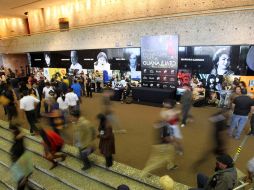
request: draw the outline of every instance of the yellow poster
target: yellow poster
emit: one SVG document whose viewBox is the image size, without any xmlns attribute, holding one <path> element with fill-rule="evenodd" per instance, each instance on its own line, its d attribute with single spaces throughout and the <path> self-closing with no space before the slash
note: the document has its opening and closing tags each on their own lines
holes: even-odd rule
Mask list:
<svg viewBox="0 0 254 190">
<path fill-rule="evenodd" d="M 59 81 L 66 75 L 66 69 L 64 68 L 44 68 L 44 75 L 47 79 L 48 80 L 50 81 L 51 79 L 55 79 Z"/>
</svg>

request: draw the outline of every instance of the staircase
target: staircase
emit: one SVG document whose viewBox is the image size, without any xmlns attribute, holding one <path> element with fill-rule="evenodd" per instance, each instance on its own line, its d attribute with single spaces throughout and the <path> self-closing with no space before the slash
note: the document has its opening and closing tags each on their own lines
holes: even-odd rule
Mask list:
<svg viewBox="0 0 254 190">
<path fill-rule="evenodd" d="M 31 156 L 34 166 L 33 174 L 29 178 L 29 183 L 35 190 L 70 190 L 107 190 L 116 189 L 121 184 L 125 184 L 129 186 L 131 190 L 155 190 L 160 189 L 159 182 L 159 177 L 153 175 L 148 178 L 144 178 L 140 177 L 140 170 L 128 166 L 114 161 L 113 167 L 108 169 L 104 165 L 104 158 L 94 154 L 90 155 L 89 159 L 93 162 L 93 166 L 88 170 L 82 171 L 83 164 L 79 157 L 78 149 L 66 144 L 63 150 L 68 156 L 64 162 L 60 162 L 58 166 L 52 170 L 49 170 L 51 163 L 42 157 L 44 152 L 41 144 L 41 140 L 39 137 L 29 136 L 29 132 L 25 129 L 22 130 L 26 134 L 25 139 L 25 144 L 27 151 Z M 12 134 L 8 128 L 8 123 L 0 120 L 0 175 L 5 177 L 0 178 L 0 189 L 15 189 L 16 185 L 13 181 L 9 171 L 11 164 L 10 155 L 9 151 L 12 145 Z M 175 182 L 174 190 L 186 190 L 190 187 Z"/>
</svg>

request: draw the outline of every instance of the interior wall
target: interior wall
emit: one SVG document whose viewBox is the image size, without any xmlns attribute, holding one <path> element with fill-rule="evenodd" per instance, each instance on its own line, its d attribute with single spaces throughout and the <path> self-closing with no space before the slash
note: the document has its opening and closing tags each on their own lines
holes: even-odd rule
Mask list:
<svg viewBox="0 0 254 190">
<path fill-rule="evenodd" d="M 127 22 L 89 27 L 81 29 L 71 30 L 67 32 L 61 32 L 47 33 L 16 38 L 3 40 L 0 41 L 0 52 L 7 53 L 29 52 L 40 51 L 68 50 L 73 49 L 86 49 L 109 48 L 132 46 L 140 47 L 140 40 L 142 36 L 149 35 L 156 35 L 179 34 L 179 46 L 190 45 L 222 45 L 245 44 L 254 44 L 254 27 L 253 22 L 254 14 L 254 10 L 250 10 L 248 11 L 226 12 L 222 13 L 202 15 L 197 15 L 166 18 Z"/>
<path fill-rule="evenodd" d="M 8 69 L 10 69 L 19 76 L 21 76 L 24 71 L 26 70 L 26 66 L 28 66 L 28 62 L 27 55 L 25 54 L 6 54 L 2 56 L 3 60 L 3 64 L 4 68 L 7 73 Z"/>
</svg>

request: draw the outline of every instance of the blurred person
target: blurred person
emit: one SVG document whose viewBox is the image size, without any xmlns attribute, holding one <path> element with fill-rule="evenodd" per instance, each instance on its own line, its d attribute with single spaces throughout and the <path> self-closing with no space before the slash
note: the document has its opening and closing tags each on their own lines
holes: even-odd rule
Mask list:
<svg viewBox="0 0 254 190">
<path fill-rule="evenodd" d="M 33 135 L 34 135 L 34 131 L 35 132 L 38 130 L 35 124 L 36 122 L 36 115 L 35 111 L 36 109 L 36 105 L 41 101 L 39 100 L 33 96 L 29 95 L 28 91 L 24 91 L 23 94 L 24 95 L 20 100 L 20 109 L 24 111 L 27 118 L 27 120 L 30 126 L 30 134 Z"/>
<path fill-rule="evenodd" d="M 45 116 L 47 116 L 49 120 L 49 124 L 52 128 L 54 132 L 60 135 L 64 125 L 64 118 L 62 113 L 61 110 L 57 109 L 52 110 L 50 113 L 49 113 Z"/>
<path fill-rule="evenodd" d="M 90 168 L 91 167 L 91 163 L 88 158 L 89 155 L 95 151 L 95 144 L 94 140 L 96 139 L 96 131 L 94 127 L 92 125 L 85 117 L 81 116 L 80 115 L 80 111 L 73 111 L 75 112 L 71 112 L 72 120 L 73 122 L 74 120 L 74 144 L 77 148 L 78 147 L 80 154 L 80 158 L 81 158 L 83 162 L 83 166 L 82 170 L 86 170 Z"/>
<path fill-rule="evenodd" d="M 239 86 L 240 86 L 242 91 L 245 90 L 247 91 L 247 87 L 245 82 L 244 81 L 240 81 Z"/>
<path fill-rule="evenodd" d="M 44 101 L 43 99 L 44 105 L 45 113 L 49 113 L 49 108 L 50 100 L 52 97 L 51 93 L 55 91 L 54 90 L 52 86 L 51 86 L 49 82 L 47 82 L 46 81 L 45 86 L 43 89 L 43 92 L 42 90 Z"/>
<path fill-rule="evenodd" d="M 29 90 L 29 94 L 39 100 L 40 100 L 40 97 L 37 89 L 36 84 L 34 84 L 32 89 Z M 40 103 L 37 103 L 35 110 L 36 120 L 37 121 L 40 116 L 41 101 L 38 102 Z"/>
<path fill-rule="evenodd" d="M 17 108 L 16 106 L 17 104 L 15 94 L 11 88 L 11 87 L 8 83 L 4 83 L 3 85 L 2 94 L 6 99 L 7 100 L 4 105 L 5 110 L 7 114 L 9 123 L 10 123 L 15 119 L 17 118 L 18 114 Z"/>
<path fill-rule="evenodd" d="M 68 109 L 69 108 L 68 103 L 67 101 L 64 93 L 61 93 L 61 96 L 57 98 L 57 102 L 59 105 L 59 109 L 61 110 L 63 117 L 64 121 L 64 125 L 66 128 L 67 124 L 67 117 L 69 112 Z"/>
<path fill-rule="evenodd" d="M 232 105 L 232 109 L 234 110 L 230 127 L 229 135 L 235 138 L 236 139 L 240 139 L 240 136 L 248 120 L 248 115 L 251 110 L 252 114 L 254 111 L 254 101 L 247 95 L 247 91 L 246 89 L 242 89 L 242 95 L 239 96 L 235 98 Z"/>
<path fill-rule="evenodd" d="M 211 135 L 211 141 L 212 145 L 210 149 L 209 148 L 204 152 L 202 157 L 196 161 L 193 165 L 193 169 L 196 170 L 198 166 L 199 166 L 205 162 L 210 155 L 222 155 L 227 153 L 228 138 L 227 133 L 228 129 L 228 125 L 227 124 L 229 111 L 227 109 L 223 109 L 214 114 L 209 118 L 209 120 L 212 124 Z"/>
<path fill-rule="evenodd" d="M 107 168 L 112 166 L 113 164 L 113 156 L 111 155 L 115 154 L 115 139 L 112 128 L 109 121 L 108 121 L 106 116 L 102 114 L 100 114 L 96 117 L 99 119 L 99 127 L 98 129 L 99 133 L 98 138 L 100 139 L 99 143 L 99 147 L 101 154 L 103 154 L 106 161 L 106 166 Z"/>
<path fill-rule="evenodd" d="M 67 156 L 63 153 L 60 153 L 63 147 L 64 143 L 64 141 L 60 135 L 51 130 L 41 129 L 40 131 L 40 135 L 42 139 L 42 143 L 44 148 L 45 158 L 50 161 L 51 161 L 53 165 L 52 166 L 50 169 L 51 169 L 55 168 L 58 164 L 56 160 L 54 159 L 61 158 L 63 162 Z"/>
<path fill-rule="evenodd" d="M 85 96 L 85 79 L 84 74 L 82 71 L 80 78 L 79 79 L 79 83 L 81 87 L 82 91 L 82 96 Z"/>
<path fill-rule="evenodd" d="M 126 96 L 127 98 L 130 94 L 131 90 L 131 84 L 130 83 L 126 83 L 126 86 L 125 86 L 121 96 L 121 103 L 127 102 L 126 101 Z"/>
<path fill-rule="evenodd" d="M 233 103 L 235 98 L 241 95 L 241 87 L 240 86 L 236 86 L 233 92 L 230 96 L 230 99 L 229 108 L 232 109 Z"/>
<path fill-rule="evenodd" d="M 197 184 L 198 188 L 192 188 L 189 190 L 226 190 L 233 189 L 234 187 L 237 183 L 237 174 L 236 169 L 235 169 L 233 160 L 230 156 L 226 154 L 222 154 L 216 158 L 216 162 L 215 173 L 210 177 L 200 173 L 197 176 Z"/>
<path fill-rule="evenodd" d="M 65 96 L 65 98 L 67 102 L 69 107 L 69 111 L 71 112 L 75 110 L 79 110 L 78 104 L 79 100 L 78 96 L 74 93 L 72 88 L 69 88 L 68 92 L 69 91 Z"/>
<path fill-rule="evenodd" d="M 14 142 L 12 146 L 10 151 L 11 153 L 12 166 L 11 167 L 11 172 L 15 180 L 18 184 L 17 186 L 17 190 L 25 190 L 27 185 L 28 179 L 28 177 L 32 174 L 33 166 L 31 162 L 30 155 L 25 151 L 24 140 L 24 134 L 20 131 L 19 126 L 15 125 L 11 125 L 11 127 L 10 128 L 13 134 Z"/>
<path fill-rule="evenodd" d="M 87 97 L 93 98 L 92 97 L 92 88 L 91 90 L 92 86 L 92 81 L 89 75 L 90 74 L 87 74 L 86 81 L 86 89 Z"/>
<path fill-rule="evenodd" d="M 248 171 L 247 175 L 244 180 L 247 182 L 252 183 L 253 182 L 254 170 L 254 157 L 250 159 L 247 164 L 247 173 Z"/>
<path fill-rule="evenodd" d="M 230 62 L 229 51 L 224 48 L 220 48 L 222 49 L 217 50 L 214 55 L 213 58 L 214 69 L 210 73 L 216 76 L 217 75 L 232 75 L 235 73 L 231 70 L 230 69 Z"/>
<path fill-rule="evenodd" d="M 175 150 L 182 150 L 179 146 L 178 139 L 181 138 L 181 134 L 179 128 L 175 127 L 169 123 L 169 121 L 173 122 L 177 120 L 177 116 L 175 115 L 179 114 L 175 111 L 174 111 L 173 107 L 176 103 L 172 100 L 165 100 L 163 103 L 164 108 L 161 110 L 160 115 L 162 120 L 157 123 L 154 125 L 155 133 L 155 141 L 152 147 L 150 155 L 147 161 L 145 166 L 142 171 L 141 176 L 147 176 L 150 171 L 157 169 L 166 165 L 167 170 L 173 170 L 177 168 L 179 166 L 175 165 L 175 161 L 174 163 L 175 155 Z"/>
<path fill-rule="evenodd" d="M 59 88 L 62 93 L 66 94 L 68 90 L 68 86 L 67 85 L 64 81 L 64 79 L 60 79 L 62 80 L 60 81 L 58 87 L 59 85 Z"/>
<path fill-rule="evenodd" d="M 160 177 L 159 182 L 163 190 L 173 190 L 174 188 L 174 182 L 172 178 L 167 175 Z"/>
<path fill-rule="evenodd" d="M 71 86 L 71 88 L 72 88 L 74 93 L 78 96 L 79 100 L 80 104 L 81 103 L 81 99 L 82 89 L 80 85 L 77 81 L 78 80 L 74 80 L 74 82 Z"/>
<path fill-rule="evenodd" d="M 78 52 L 76 50 L 72 50 L 71 53 L 70 58 L 71 56 L 71 63 L 72 63 L 69 69 L 73 72 L 74 75 L 77 74 L 79 75 L 82 71 L 82 69 L 83 69 L 81 64 L 78 63 Z"/>
<path fill-rule="evenodd" d="M 185 89 L 185 90 L 181 98 L 182 110 L 182 118 L 181 127 L 185 127 L 187 119 L 188 119 L 188 117 L 192 118 L 191 114 L 190 116 L 189 113 L 192 106 L 192 92 L 190 88 L 190 87 L 185 85 L 185 86 L 182 87 Z"/>
<path fill-rule="evenodd" d="M 163 103 L 164 108 L 161 110 L 160 115 L 164 122 L 165 121 L 167 123 L 170 131 L 170 137 L 171 141 L 170 141 L 175 147 L 176 151 L 179 155 L 183 155 L 183 148 L 181 143 L 182 137 L 183 139 L 181 131 L 179 128 L 179 114 L 182 112 L 178 110 L 175 107 L 176 102 L 173 100 L 167 99 L 169 100 L 165 100 Z"/>
</svg>

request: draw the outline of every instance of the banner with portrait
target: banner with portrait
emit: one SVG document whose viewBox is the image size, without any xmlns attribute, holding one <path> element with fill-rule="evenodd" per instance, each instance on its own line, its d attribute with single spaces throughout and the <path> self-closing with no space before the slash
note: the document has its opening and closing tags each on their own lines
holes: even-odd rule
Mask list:
<svg viewBox="0 0 254 190">
<path fill-rule="evenodd" d="M 176 89 L 177 76 L 178 62 L 178 35 L 162 35 L 160 36 L 148 36 L 142 37 L 141 42 L 141 62 L 142 86 L 147 87 L 167 89 Z"/>
</svg>

